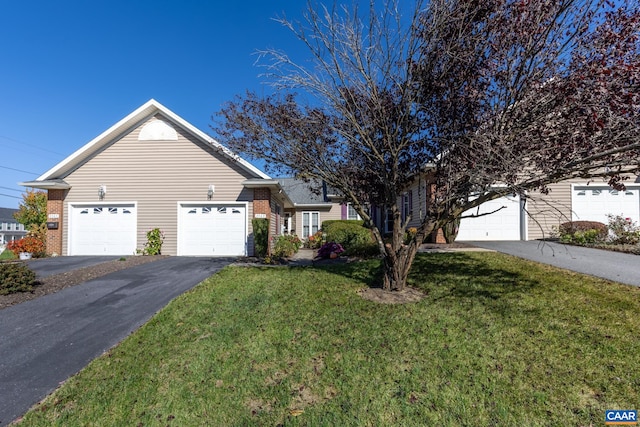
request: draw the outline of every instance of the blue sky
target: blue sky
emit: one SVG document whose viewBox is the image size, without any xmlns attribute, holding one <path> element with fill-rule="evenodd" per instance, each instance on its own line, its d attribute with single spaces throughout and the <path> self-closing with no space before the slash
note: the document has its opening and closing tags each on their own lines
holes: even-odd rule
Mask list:
<svg viewBox="0 0 640 427">
<path fill-rule="evenodd" d="M 284 13 L 289 18 L 300 19 L 306 0 L 260 0 L 246 1 L 190 0 L 160 2 L 147 0 L 37 1 L 3 1 L 0 19 L 0 207 L 18 207 L 23 189 L 16 183 L 34 179 L 151 98 L 155 99 L 203 131 L 210 133 L 211 116 L 225 102 L 248 89 L 261 91 L 260 68 L 255 65 L 255 50 L 273 47 L 301 57 L 307 52 L 291 33 L 271 19 Z"/>
</svg>

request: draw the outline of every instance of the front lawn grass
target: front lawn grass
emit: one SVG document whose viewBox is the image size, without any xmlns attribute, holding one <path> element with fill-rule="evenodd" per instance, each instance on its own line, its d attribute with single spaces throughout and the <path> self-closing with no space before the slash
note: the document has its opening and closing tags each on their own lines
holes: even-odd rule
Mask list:
<svg viewBox="0 0 640 427">
<path fill-rule="evenodd" d="M 419 254 L 411 273 L 411 284 L 427 293 L 422 302 L 403 305 L 382 305 L 362 299 L 357 292 L 377 273 L 378 261 L 312 268 L 227 268 L 173 302 L 137 332 L 89 366 L 34 409 L 24 418 L 24 426 L 149 425 L 203 426 L 283 425 L 334 426 L 437 426 L 576 426 L 603 425 L 605 409 L 640 409 L 640 290 L 495 253 Z"/>
<path fill-rule="evenodd" d="M 13 260 L 19 258 L 11 251 L 6 249 L 0 253 L 0 260 Z"/>
</svg>

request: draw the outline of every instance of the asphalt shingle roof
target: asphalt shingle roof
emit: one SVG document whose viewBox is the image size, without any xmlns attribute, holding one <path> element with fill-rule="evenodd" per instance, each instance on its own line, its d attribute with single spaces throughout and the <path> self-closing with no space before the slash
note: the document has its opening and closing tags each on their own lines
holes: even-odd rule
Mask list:
<svg viewBox="0 0 640 427">
<path fill-rule="evenodd" d="M 17 222 L 13 216 L 14 213 L 18 211 L 17 209 L 5 208 L 0 208 L 0 222 L 7 223 L 11 222 L 13 223 Z"/>
<path fill-rule="evenodd" d="M 277 178 L 278 182 L 291 201 L 295 204 L 301 205 L 322 204 L 332 204 L 326 197 L 326 186 L 321 182 L 317 180 L 311 180 L 307 182 L 303 180 L 294 178 Z"/>
</svg>

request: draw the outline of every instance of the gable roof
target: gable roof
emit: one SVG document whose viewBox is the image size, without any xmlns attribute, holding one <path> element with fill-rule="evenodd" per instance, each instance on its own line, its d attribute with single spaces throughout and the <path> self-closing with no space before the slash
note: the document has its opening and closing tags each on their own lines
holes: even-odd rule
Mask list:
<svg viewBox="0 0 640 427">
<path fill-rule="evenodd" d="M 11 222 L 12 223 L 16 223 L 17 221 L 13 216 L 14 213 L 18 212 L 18 209 L 6 208 L 0 208 L 0 222 L 5 223 Z"/>
<path fill-rule="evenodd" d="M 40 183 L 44 185 L 51 184 L 49 188 L 62 188 L 63 184 L 57 186 L 55 181 L 65 177 L 86 162 L 113 140 L 121 137 L 128 133 L 141 122 L 159 113 L 180 126 L 200 141 L 213 147 L 220 153 L 235 162 L 257 178 L 270 179 L 270 177 L 197 128 L 192 125 L 155 100 L 151 99 L 66 158 L 39 177 L 34 181 L 21 183 L 21 185 L 33 186 Z"/>
<path fill-rule="evenodd" d="M 292 178 L 276 178 L 283 190 L 294 204 L 294 206 L 320 206 L 331 205 L 332 202 L 329 198 L 328 189 L 326 184 L 318 180 L 313 179 L 308 182 L 300 179 Z"/>
</svg>

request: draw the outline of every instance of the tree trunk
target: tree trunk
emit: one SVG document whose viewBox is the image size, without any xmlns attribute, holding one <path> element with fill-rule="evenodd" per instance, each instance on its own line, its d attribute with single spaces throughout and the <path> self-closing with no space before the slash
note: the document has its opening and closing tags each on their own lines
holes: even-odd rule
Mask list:
<svg viewBox="0 0 640 427">
<path fill-rule="evenodd" d="M 398 251 L 393 251 L 389 244 L 383 260 L 383 289 L 387 291 L 402 291 L 406 288 L 408 275 L 416 255 L 418 246 L 414 240 L 407 245 L 402 244 Z"/>
</svg>

